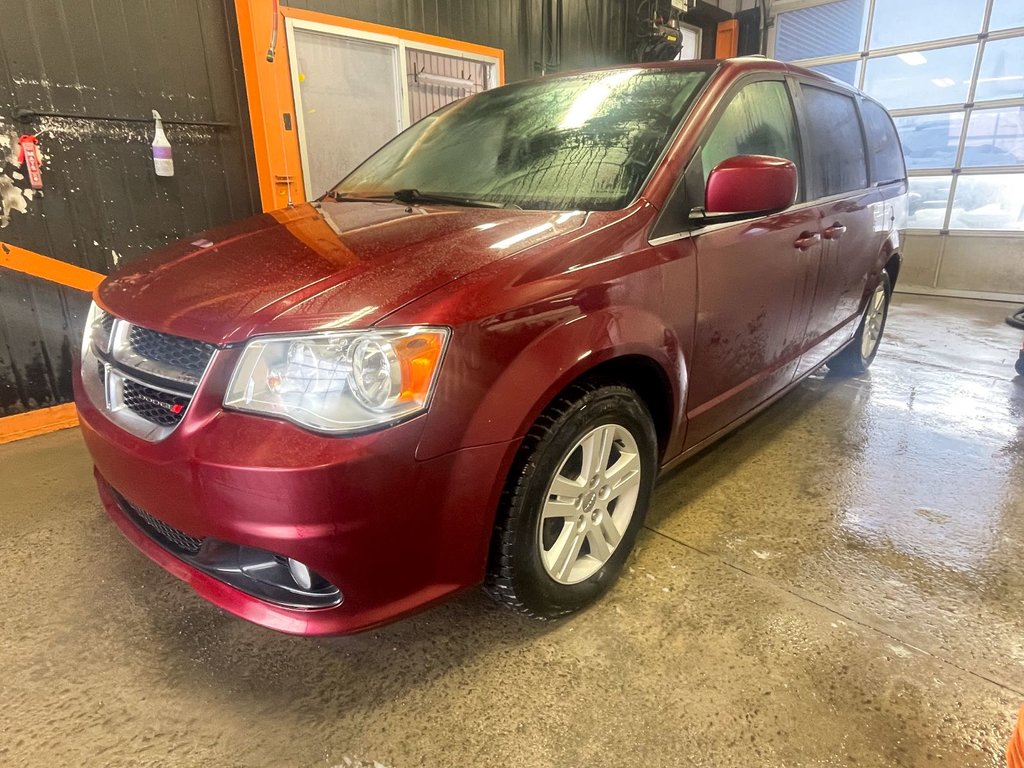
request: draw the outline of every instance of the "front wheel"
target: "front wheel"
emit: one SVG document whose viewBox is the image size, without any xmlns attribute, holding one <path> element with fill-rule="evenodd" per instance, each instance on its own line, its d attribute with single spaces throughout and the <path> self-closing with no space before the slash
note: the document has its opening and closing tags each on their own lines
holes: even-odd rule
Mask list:
<svg viewBox="0 0 1024 768">
<path fill-rule="evenodd" d="M 657 471 L 656 437 L 651 416 L 637 394 L 624 386 L 587 384 L 574 387 L 545 412 L 527 435 L 509 479 L 498 515 L 487 585 L 492 596 L 513 609 L 540 619 L 550 619 L 581 609 L 606 591 L 621 571 L 643 523 Z"/>
<path fill-rule="evenodd" d="M 885 327 L 892 291 L 890 279 L 887 272 L 882 270 L 878 284 L 869 298 L 856 333 L 852 342 L 827 363 L 830 370 L 841 375 L 855 375 L 865 372 L 876 356 Z"/>
</svg>

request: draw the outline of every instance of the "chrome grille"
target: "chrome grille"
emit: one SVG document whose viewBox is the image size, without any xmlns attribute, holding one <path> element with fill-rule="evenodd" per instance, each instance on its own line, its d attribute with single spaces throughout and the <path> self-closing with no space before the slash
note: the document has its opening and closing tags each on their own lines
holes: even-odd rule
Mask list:
<svg viewBox="0 0 1024 768">
<path fill-rule="evenodd" d="M 215 345 L 148 329 L 105 314 L 94 323 L 90 342 L 85 348 L 82 368 L 85 388 L 93 402 L 104 410 L 110 419 L 135 435 L 151 441 L 163 440 L 180 424 L 216 351 Z M 95 378 L 84 373 L 93 370 L 97 372 Z"/>
<path fill-rule="evenodd" d="M 185 410 L 190 402 L 190 398 L 165 392 L 158 389 L 152 388 L 133 380 L 126 380 L 123 385 L 123 391 L 122 396 L 125 406 L 143 418 L 163 426 L 176 426 L 181 420 Z"/>
<path fill-rule="evenodd" d="M 128 337 L 129 344 L 136 353 L 144 358 L 169 366 L 190 374 L 198 378 L 205 370 L 215 350 L 213 345 L 151 330 L 137 325 L 131 325 Z"/>
</svg>

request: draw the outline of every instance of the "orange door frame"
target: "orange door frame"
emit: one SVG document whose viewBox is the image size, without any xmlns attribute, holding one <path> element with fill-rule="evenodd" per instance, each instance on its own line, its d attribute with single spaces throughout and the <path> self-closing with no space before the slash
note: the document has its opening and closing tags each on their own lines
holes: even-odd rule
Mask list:
<svg viewBox="0 0 1024 768">
<path fill-rule="evenodd" d="M 498 59 L 498 84 L 504 84 L 504 50 L 323 13 L 283 7 L 279 9 L 276 21 L 278 28 L 277 42 L 273 61 L 268 61 L 268 52 L 275 15 L 275 0 L 235 0 L 235 4 L 261 202 L 265 212 L 305 200 L 298 136 L 294 110 L 295 104 L 284 23 L 288 18 L 319 23 L 359 32 L 366 32 L 398 38 L 406 42 L 423 44 Z"/>
</svg>

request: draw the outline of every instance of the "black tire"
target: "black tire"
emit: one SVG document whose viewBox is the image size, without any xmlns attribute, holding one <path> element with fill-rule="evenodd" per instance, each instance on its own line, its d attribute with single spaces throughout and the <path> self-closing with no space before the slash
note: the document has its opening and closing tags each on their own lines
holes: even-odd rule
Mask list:
<svg viewBox="0 0 1024 768">
<path fill-rule="evenodd" d="M 575 384 L 547 409 L 524 439 L 506 485 L 496 521 L 486 587 L 491 596 L 513 610 L 538 619 L 553 619 L 576 611 L 592 603 L 613 584 L 633 548 L 638 533 L 643 524 L 657 472 L 657 443 L 652 418 L 640 397 L 632 390 L 619 385 Z M 640 480 L 631 518 L 604 564 L 589 577 L 571 584 L 557 582 L 542 563 L 542 510 L 549 497 L 551 485 L 582 439 L 601 427 L 611 425 L 626 430 L 636 443 Z M 586 517 L 588 507 L 581 512 L 581 520 Z M 589 549 L 589 537 L 582 546 Z"/>
<path fill-rule="evenodd" d="M 869 297 L 853 340 L 842 350 L 826 363 L 830 371 L 841 376 L 851 376 L 864 373 L 874 360 L 884 334 L 892 292 L 892 287 L 888 273 L 884 269 L 881 273 L 879 285 L 884 293 L 881 318 L 876 339 L 869 353 L 865 356 L 863 346 L 865 330 L 869 317 L 872 313 L 872 301 L 874 293 Z"/>
</svg>

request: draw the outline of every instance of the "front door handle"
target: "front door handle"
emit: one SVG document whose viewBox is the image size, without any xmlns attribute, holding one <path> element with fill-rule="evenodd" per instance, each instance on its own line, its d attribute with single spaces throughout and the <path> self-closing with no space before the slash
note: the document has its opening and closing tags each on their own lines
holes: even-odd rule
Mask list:
<svg viewBox="0 0 1024 768">
<path fill-rule="evenodd" d="M 824 239 L 833 240 L 838 239 L 846 232 L 847 227 L 837 222 L 824 230 L 823 235 Z"/>
<path fill-rule="evenodd" d="M 794 247 L 800 250 L 807 250 L 819 243 L 821 239 L 821 235 L 818 233 L 803 232 L 800 236 L 794 243 Z"/>
</svg>

